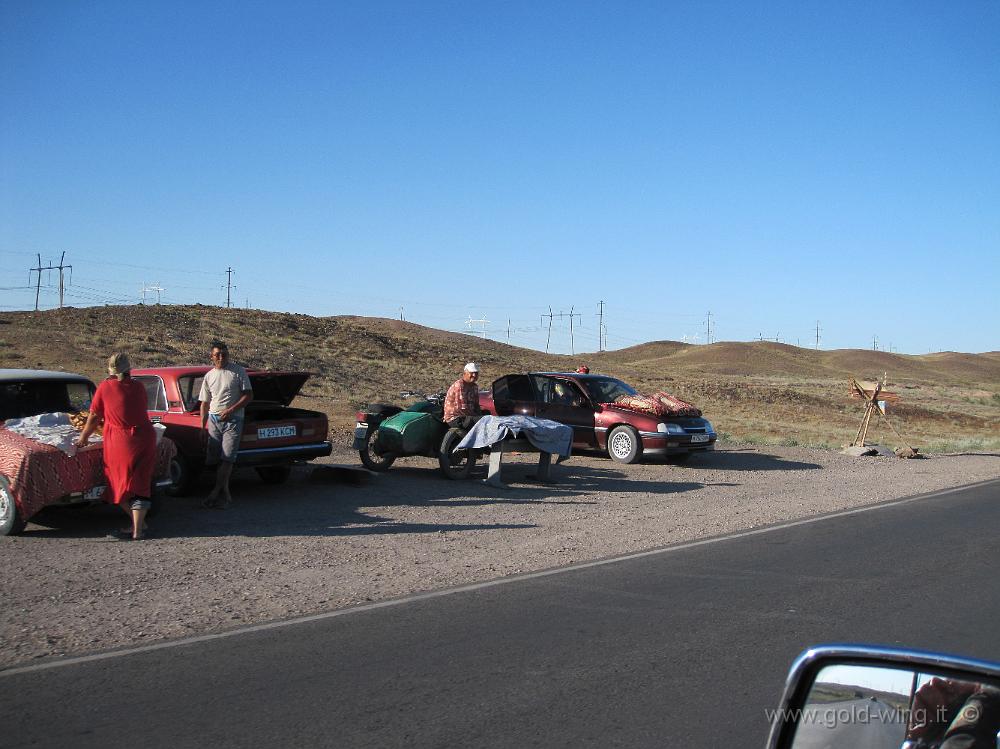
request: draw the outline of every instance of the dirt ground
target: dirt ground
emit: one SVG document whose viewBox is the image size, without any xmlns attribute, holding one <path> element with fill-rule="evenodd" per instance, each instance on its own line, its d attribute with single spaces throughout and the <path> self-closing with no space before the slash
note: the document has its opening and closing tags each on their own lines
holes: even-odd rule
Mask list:
<svg viewBox="0 0 1000 749">
<path fill-rule="evenodd" d="M 5 570 L 0 587 L 0 668 L 31 661 L 230 629 L 245 625 L 628 553 L 1000 477 L 1000 454 L 985 453 L 939 456 L 923 460 L 848 457 L 833 451 L 792 447 L 758 447 L 726 442 L 715 453 L 696 457 L 683 467 L 662 463 L 622 466 L 600 456 L 577 456 L 551 469 L 555 484 L 541 485 L 529 481 L 537 456 L 505 456 L 503 476 L 510 488 L 496 489 L 474 479 L 456 483 L 439 476 L 433 461 L 417 458 L 401 460 L 387 473 L 376 475 L 361 471 L 356 454 L 341 448 L 328 460 L 298 468 L 285 486 L 266 486 L 248 469 L 234 475 L 235 506 L 225 511 L 202 510 L 197 496 L 168 500 L 163 512 L 151 523 L 155 536 L 143 542 L 111 541 L 106 534 L 120 524 L 121 513 L 111 508 L 46 510 L 19 536 L 0 539 L 0 562 Z"/>
</svg>

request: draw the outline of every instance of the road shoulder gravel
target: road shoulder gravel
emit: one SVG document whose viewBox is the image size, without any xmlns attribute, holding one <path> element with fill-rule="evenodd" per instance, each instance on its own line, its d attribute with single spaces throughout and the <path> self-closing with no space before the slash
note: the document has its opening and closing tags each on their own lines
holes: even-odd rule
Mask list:
<svg viewBox="0 0 1000 749">
<path fill-rule="evenodd" d="M 398 461 L 388 473 L 373 475 L 359 469 L 356 454 L 342 448 L 322 464 L 297 468 L 285 486 L 264 486 L 252 471 L 238 471 L 234 477 L 235 506 L 226 511 L 203 510 L 198 496 L 173 499 L 151 524 L 155 535 L 145 542 L 110 542 L 104 537 L 119 523 L 120 513 L 110 508 L 46 511 L 19 536 L 0 539 L 0 556 L 5 572 L 0 588 L 0 668 L 231 628 L 639 551 L 993 479 L 1000 479 L 1000 454 L 937 455 L 924 460 L 845 456 L 833 451 L 791 447 L 762 447 L 729 443 L 682 466 L 660 463 L 623 466 L 596 455 L 576 456 L 552 469 L 555 485 L 531 483 L 536 455 L 505 456 L 503 474 L 510 487 L 501 490 L 475 480 L 452 482 L 437 474 L 435 461 L 417 458 Z"/>
</svg>

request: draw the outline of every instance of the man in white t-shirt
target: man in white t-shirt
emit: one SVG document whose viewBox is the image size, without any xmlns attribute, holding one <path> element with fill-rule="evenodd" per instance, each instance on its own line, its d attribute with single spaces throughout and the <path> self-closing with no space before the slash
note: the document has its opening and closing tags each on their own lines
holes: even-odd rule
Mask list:
<svg viewBox="0 0 1000 749">
<path fill-rule="evenodd" d="M 211 355 L 213 366 L 204 376 L 199 395 L 202 432 L 206 445 L 206 465 L 218 465 L 215 486 L 203 502 L 204 507 L 224 509 L 232 502 L 229 486 L 229 481 L 237 455 L 244 424 L 244 406 L 253 399 L 252 387 L 245 369 L 240 365 L 229 363 L 227 344 L 217 341 L 212 344 Z"/>
</svg>

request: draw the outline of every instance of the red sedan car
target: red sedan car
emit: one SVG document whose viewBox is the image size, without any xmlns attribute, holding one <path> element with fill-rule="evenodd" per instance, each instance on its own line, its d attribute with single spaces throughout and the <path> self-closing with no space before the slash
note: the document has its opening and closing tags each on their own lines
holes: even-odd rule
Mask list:
<svg viewBox="0 0 1000 749">
<path fill-rule="evenodd" d="M 656 416 L 631 410 L 614 403 L 620 396 L 638 396 L 636 389 L 615 378 L 596 374 L 542 372 L 508 375 L 494 381 L 491 391 L 480 391 L 480 403 L 484 411 L 496 415 L 520 414 L 550 419 L 574 427 L 574 447 L 605 450 L 615 462 L 634 463 L 644 456 L 661 456 L 680 462 L 695 453 L 713 450 L 717 439 L 716 432 L 709 421 L 699 416 Z"/>
<path fill-rule="evenodd" d="M 245 423 L 236 466 L 254 466 L 261 479 L 268 483 L 280 483 L 288 479 L 292 464 L 331 454 L 332 446 L 328 439 L 328 417 L 322 412 L 290 407 L 291 403 L 311 374 L 306 372 L 281 372 L 247 369 L 255 397 L 245 409 Z M 193 488 L 204 466 L 205 449 L 201 434 L 199 394 L 204 374 L 210 369 L 207 365 L 134 369 L 131 377 L 143 383 L 146 389 L 150 419 L 167 427 L 166 435 L 176 442 L 178 453 L 171 466 L 175 494 L 187 493 Z"/>
</svg>

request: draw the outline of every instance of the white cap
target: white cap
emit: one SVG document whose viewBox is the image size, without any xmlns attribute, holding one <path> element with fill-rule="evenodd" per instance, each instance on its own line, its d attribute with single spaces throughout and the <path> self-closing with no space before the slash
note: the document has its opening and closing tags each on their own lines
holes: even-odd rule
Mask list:
<svg viewBox="0 0 1000 749">
<path fill-rule="evenodd" d="M 478 373 L 479 369 L 478 365 L 474 362 L 469 362 L 464 366 L 464 371 L 469 372 L 473 372 Z"/>
</svg>

